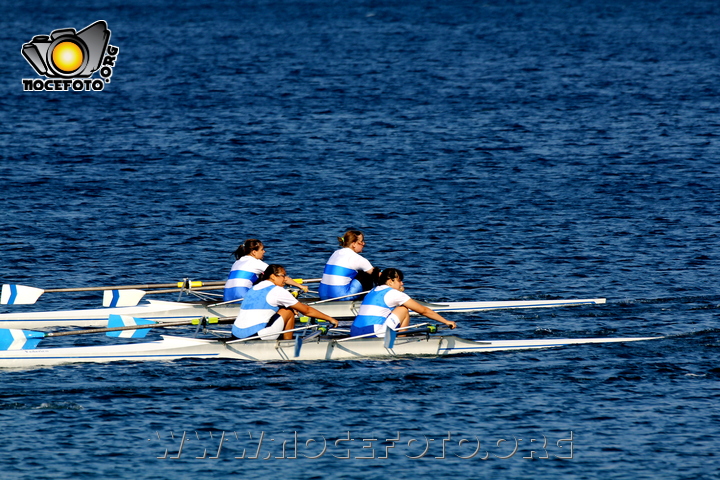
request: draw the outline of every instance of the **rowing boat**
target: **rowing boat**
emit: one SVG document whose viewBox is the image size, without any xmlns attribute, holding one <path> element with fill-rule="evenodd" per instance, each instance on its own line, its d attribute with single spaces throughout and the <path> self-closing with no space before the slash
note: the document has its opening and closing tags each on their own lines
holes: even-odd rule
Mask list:
<svg viewBox="0 0 720 480">
<path fill-rule="evenodd" d="M 106 325 L 109 315 L 113 314 L 127 316 L 140 317 L 159 322 L 172 322 L 202 317 L 224 317 L 237 316 L 240 306 L 236 304 L 219 305 L 206 302 L 174 302 L 155 300 L 150 300 L 146 303 L 131 307 L 115 307 L 91 309 L 37 312 L 9 313 L 0 314 L 0 328 L 27 328 L 32 329 L 56 327 L 101 327 Z M 604 304 L 606 300 L 602 297 L 592 299 L 548 300 L 497 301 L 420 303 L 439 313 L 470 312 L 504 309 L 531 308 L 544 308 L 570 306 Z M 320 302 L 316 299 L 299 299 L 304 303 L 311 305 L 320 311 L 337 319 L 351 319 L 357 315 L 361 301 L 346 301 Z"/>
<path fill-rule="evenodd" d="M 428 335 L 396 337 L 393 344 L 388 346 L 385 338 L 350 338 L 340 339 L 320 336 L 304 342 L 298 352 L 296 340 L 239 340 L 190 338 L 174 336 L 162 336 L 161 340 L 141 343 L 113 345 L 0 351 L 0 368 L 30 368 L 71 363 L 103 363 L 117 361 L 168 361 L 188 358 L 199 359 L 230 359 L 252 361 L 305 361 L 392 358 L 415 356 L 440 356 L 471 353 L 550 348 L 572 345 L 617 342 L 630 342 L 655 339 L 663 337 L 598 338 L 510 340 L 474 341 L 451 335 Z"/>
</svg>

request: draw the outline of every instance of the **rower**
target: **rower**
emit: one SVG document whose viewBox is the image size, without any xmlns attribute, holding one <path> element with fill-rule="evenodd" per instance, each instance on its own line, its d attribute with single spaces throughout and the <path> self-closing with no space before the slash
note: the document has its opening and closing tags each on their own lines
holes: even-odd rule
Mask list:
<svg viewBox="0 0 720 480">
<path fill-rule="evenodd" d="M 259 277 L 267 268 L 268 264 L 263 261 L 265 250 L 263 243 L 257 239 L 249 239 L 239 246 L 233 254 L 236 259 L 232 267 L 225 286 L 224 291 L 223 301 L 226 302 L 234 301 L 243 299 L 246 293 L 257 281 Z M 308 287 L 300 284 L 288 276 L 285 280 L 285 284 L 297 287 L 307 293 Z"/>
<path fill-rule="evenodd" d="M 377 276 L 378 270 L 366 259 L 360 255 L 365 245 L 363 232 L 356 230 L 349 230 L 341 237 L 337 237 L 341 248 L 333 253 L 325 266 L 323 275 L 318 290 L 320 300 L 326 300 L 341 297 L 345 300 L 354 300 L 359 296 L 347 296 L 368 290 L 374 286 L 373 275 Z"/>
<path fill-rule="evenodd" d="M 310 317 L 326 320 L 337 326 L 338 321 L 308 305 L 301 303 L 283 287 L 288 277 L 284 266 L 271 263 L 263 273 L 260 282 L 248 290 L 241 305 L 240 312 L 232 327 L 233 338 L 247 338 L 256 336 L 263 340 L 272 340 L 277 339 L 280 333 L 294 328 L 295 322 L 295 311 Z M 293 336 L 292 332 L 285 332 L 282 337 L 286 340 L 291 340 Z"/>
<path fill-rule="evenodd" d="M 373 334 L 377 337 L 384 337 L 387 328 L 396 329 L 409 326 L 409 309 L 419 314 L 447 325 L 452 329 L 456 329 L 456 323 L 445 319 L 438 313 L 412 299 L 404 292 L 403 273 L 399 269 L 388 268 L 381 273 L 378 286 L 374 288 L 367 294 L 351 327 L 351 336 Z"/>
</svg>

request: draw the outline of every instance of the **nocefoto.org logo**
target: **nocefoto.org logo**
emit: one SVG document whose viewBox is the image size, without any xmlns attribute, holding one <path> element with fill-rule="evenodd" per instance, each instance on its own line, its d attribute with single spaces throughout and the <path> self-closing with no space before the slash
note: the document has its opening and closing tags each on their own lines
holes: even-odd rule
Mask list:
<svg viewBox="0 0 720 480">
<path fill-rule="evenodd" d="M 111 33 L 105 21 L 100 20 L 78 32 L 73 28 L 56 29 L 48 35 L 36 35 L 30 42 L 23 45 L 21 52 L 23 56 L 39 75 L 46 77 L 46 79 L 22 79 L 23 91 L 100 91 L 104 89 L 105 84 L 110 82 L 120 48 L 108 44 Z M 90 78 L 98 71 L 101 78 Z"/>
</svg>

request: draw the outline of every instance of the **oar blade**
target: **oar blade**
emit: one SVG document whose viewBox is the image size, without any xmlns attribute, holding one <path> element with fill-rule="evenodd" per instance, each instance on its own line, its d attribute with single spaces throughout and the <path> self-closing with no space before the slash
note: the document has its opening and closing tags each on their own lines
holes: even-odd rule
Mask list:
<svg viewBox="0 0 720 480">
<path fill-rule="evenodd" d="M 147 293 L 143 290 L 135 289 L 129 289 L 125 290 L 106 290 L 103 294 L 103 307 L 123 307 L 136 306 L 144 296 Z"/>
<path fill-rule="evenodd" d="M 397 331 L 391 328 L 392 327 L 387 327 L 386 332 L 385 330 L 384 344 L 385 348 L 389 349 L 393 349 L 394 345 L 397 335 Z"/>
<path fill-rule="evenodd" d="M 4 351 L 11 350 L 34 349 L 45 334 L 40 332 L 16 329 L 0 329 L 0 350 Z"/>
<path fill-rule="evenodd" d="M 294 358 L 298 358 L 299 357 L 303 342 L 303 339 L 301 335 L 296 335 L 295 337 L 294 354 Z"/>
<path fill-rule="evenodd" d="M 0 292 L 0 304 L 6 305 L 23 304 L 34 304 L 40 296 L 44 293 L 44 289 L 20 285 L 12 285 L 4 284 Z"/>
<path fill-rule="evenodd" d="M 108 328 L 118 328 L 142 325 L 153 325 L 158 323 L 155 321 L 123 315 L 110 314 L 108 321 Z M 146 329 L 138 329 L 107 332 L 106 336 L 126 338 L 144 338 L 150 330 L 150 328 Z"/>
</svg>

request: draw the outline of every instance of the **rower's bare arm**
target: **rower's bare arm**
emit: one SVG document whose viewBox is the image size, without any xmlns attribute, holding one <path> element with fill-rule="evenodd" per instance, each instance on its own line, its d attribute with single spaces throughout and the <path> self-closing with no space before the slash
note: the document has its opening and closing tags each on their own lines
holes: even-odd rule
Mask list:
<svg viewBox="0 0 720 480">
<path fill-rule="evenodd" d="M 447 320 L 439 314 L 428 307 L 423 305 L 419 303 L 414 300 L 410 299 L 402 305 L 412 310 L 421 315 L 449 326 L 453 329 L 457 328 L 456 327 L 456 322 Z"/>
<path fill-rule="evenodd" d="M 299 288 L 305 292 L 306 294 L 308 291 L 308 287 L 298 282 L 291 278 L 291 277 L 287 276 L 286 278 L 285 276 L 285 284 L 291 286 Z"/>
<path fill-rule="evenodd" d="M 331 322 L 334 326 L 338 326 L 338 321 L 332 317 L 327 315 L 308 305 L 299 302 L 294 305 L 291 308 L 307 316 L 322 319 Z"/>
</svg>

